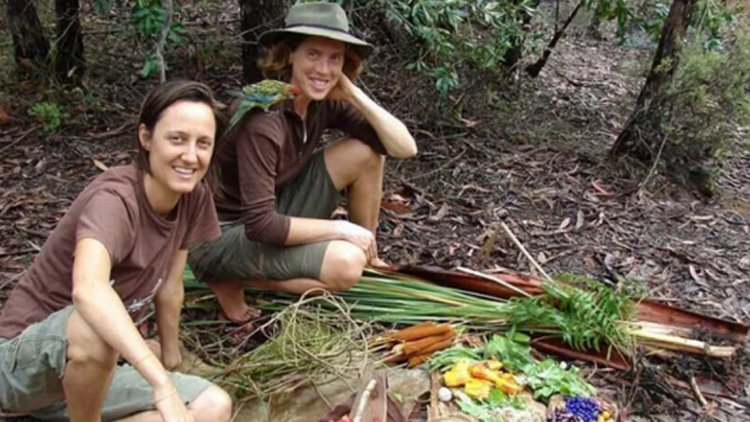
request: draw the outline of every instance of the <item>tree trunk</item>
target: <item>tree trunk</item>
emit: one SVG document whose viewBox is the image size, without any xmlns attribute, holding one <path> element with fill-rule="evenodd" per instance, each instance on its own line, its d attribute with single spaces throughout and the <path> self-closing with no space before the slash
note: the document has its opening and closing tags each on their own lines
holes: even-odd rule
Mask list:
<svg viewBox="0 0 750 422">
<path fill-rule="evenodd" d="M 243 42 L 242 49 L 243 75 L 246 84 L 256 83 L 264 78 L 257 66 L 257 61 L 259 57 L 259 49 L 257 43 L 259 36 L 266 30 L 282 27 L 285 16 L 289 6 L 289 0 L 239 0 L 241 19 L 241 29 Z"/>
<path fill-rule="evenodd" d="M 76 84 L 80 82 L 82 77 L 85 72 L 84 51 L 82 35 L 79 17 L 79 0 L 55 0 L 56 25 L 57 33 L 57 48 L 55 70 L 57 78 L 60 82 Z"/>
<path fill-rule="evenodd" d="M 45 62 L 49 53 L 49 43 L 46 38 L 34 4 L 32 0 L 8 0 L 7 9 L 7 13 L 14 49 L 14 55 L 19 73 L 25 73 L 38 67 Z"/>
<path fill-rule="evenodd" d="M 507 72 L 510 73 L 514 72 L 518 67 L 523 56 L 523 49 L 525 38 L 525 34 L 529 32 L 532 18 L 533 18 L 532 14 L 528 12 L 526 8 L 519 8 L 518 12 L 521 16 L 522 28 L 522 34 L 511 37 L 511 47 L 505 53 L 503 62 Z M 530 5 L 530 7 L 536 9 L 539 3 L 539 0 L 534 0 Z M 521 1 L 517 0 L 514 0 L 516 7 L 520 6 Z"/>
<path fill-rule="evenodd" d="M 544 51 L 542 56 L 534 63 L 526 67 L 525 70 L 531 77 L 537 77 L 547 62 L 557 44 L 564 34 L 566 30 L 581 9 L 586 1 L 582 0 L 577 5 L 566 20 L 561 28 L 557 30 L 552 39 Z"/>
<path fill-rule="evenodd" d="M 660 40 L 654 58 L 650 72 L 639 96 L 634 111 L 610 152 L 613 155 L 627 155 L 645 162 L 651 161 L 660 149 L 660 145 L 663 140 L 663 136 L 654 136 L 660 134 L 660 103 L 677 67 L 683 40 L 691 19 L 696 0 L 674 0 L 664 24 Z"/>
</svg>

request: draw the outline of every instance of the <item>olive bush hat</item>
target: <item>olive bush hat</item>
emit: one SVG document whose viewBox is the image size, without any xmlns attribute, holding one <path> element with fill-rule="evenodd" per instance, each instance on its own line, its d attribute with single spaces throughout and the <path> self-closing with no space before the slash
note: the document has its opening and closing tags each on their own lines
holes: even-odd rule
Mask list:
<svg viewBox="0 0 750 422">
<path fill-rule="evenodd" d="M 326 2 L 310 2 L 306 3 L 298 3 L 291 7 L 285 19 L 285 28 L 266 31 L 259 37 L 259 44 L 265 46 L 270 44 L 288 34 L 298 34 L 325 37 L 350 44 L 362 59 L 366 58 L 373 50 L 373 45 L 357 38 L 350 34 L 349 22 L 345 12 L 338 4 Z"/>
</svg>

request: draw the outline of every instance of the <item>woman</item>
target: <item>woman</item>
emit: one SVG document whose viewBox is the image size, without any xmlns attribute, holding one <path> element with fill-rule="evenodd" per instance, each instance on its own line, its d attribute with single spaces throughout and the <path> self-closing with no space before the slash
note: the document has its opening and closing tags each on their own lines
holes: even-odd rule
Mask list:
<svg viewBox="0 0 750 422">
<path fill-rule="evenodd" d="M 198 83 L 178 81 L 165 83 L 152 91 L 142 105 L 137 131 L 139 153 L 134 165 L 109 168 L 81 193 L 45 243 L 40 254 L 12 292 L 0 316 L 0 407 L 4 411 L 30 414 L 42 420 L 101 421 L 230 421 L 232 401 L 224 391 L 202 378 L 167 372 L 181 363 L 178 341 L 178 322 L 184 294 L 182 282 L 188 247 L 216 238 L 220 232 L 210 191 L 201 183 L 208 170 L 219 128 L 218 113 L 210 88 Z M 133 322 L 143 316 L 152 302 L 155 306 L 161 344 L 160 357 L 149 348 Z M 129 365 L 116 365 L 121 356 Z"/>
<path fill-rule="evenodd" d="M 400 158 L 412 157 L 417 151 L 414 140 L 403 123 L 378 105 L 353 83 L 360 72 L 362 60 L 373 50 L 371 45 L 349 34 L 348 20 L 342 8 L 332 2 L 299 3 L 289 10 L 285 28 L 264 33 L 259 41 L 266 50 L 259 64 L 266 77 L 284 80 L 300 88 L 301 95 L 266 112 L 250 112 L 232 133 L 226 146 L 216 154 L 222 172 L 221 193 L 216 199 L 223 232 L 220 239 L 191 250 L 189 263 L 197 275 L 208 282 L 228 319 L 242 324 L 258 314 L 244 302 L 243 285 L 300 294 L 318 288 L 334 291 L 347 290 L 360 278 L 365 264 L 379 265 L 375 235 L 382 192 L 384 155 Z M 348 136 L 321 150 L 316 150 L 326 129 L 339 129 Z M 347 196 L 350 222 L 329 219 L 343 197 Z"/>
</svg>

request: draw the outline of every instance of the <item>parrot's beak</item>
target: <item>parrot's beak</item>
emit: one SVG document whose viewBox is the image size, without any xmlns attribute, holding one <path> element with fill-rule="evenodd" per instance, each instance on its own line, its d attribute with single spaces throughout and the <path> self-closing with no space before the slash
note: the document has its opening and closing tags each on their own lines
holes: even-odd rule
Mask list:
<svg viewBox="0 0 750 422">
<path fill-rule="evenodd" d="M 301 88 L 291 85 L 288 89 L 288 95 L 294 96 L 298 96 L 302 94 Z"/>
</svg>

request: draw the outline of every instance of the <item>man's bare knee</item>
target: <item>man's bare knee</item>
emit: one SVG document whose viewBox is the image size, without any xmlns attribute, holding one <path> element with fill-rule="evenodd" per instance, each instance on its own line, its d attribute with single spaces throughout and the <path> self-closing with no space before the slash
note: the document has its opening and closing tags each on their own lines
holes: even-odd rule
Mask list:
<svg viewBox="0 0 750 422">
<path fill-rule="evenodd" d="M 67 353 L 67 358 L 69 361 L 99 365 L 106 367 L 114 367 L 117 361 L 118 353 L 101 338 L 80 315 L 77 311 L 73 311 L 69 317 L 66 332 L 68 342 Z"/>
<path fill-rule="evenodd" d="M 359 161 L 360 167 L 364 170 L 378 170 L 383 167 L 385 160 L 384 156 L 374 151 L 370 146 L 359 140 L 354 140 L 353 147 L 352 156 L 357 157 Z"/>
<path fill-rule="evenodd" d="M 189 408 L 193 414 L 196 422 L 226 422 L 230 420 L 232 415 L 232 401 L 230 396 L 222 389 L 213 385 L 197 397 L 194 401 L 190 403 Z"/>
<path fill-rule="evenodd" d="M 329 245 L 324 262 L 324 267 L 321 273 L 324 282 L 329 290 L 335 292 L 339 292 L 348 290 L 358 282 L 361 277 L 367 261 L 365 253 L 358 247 L 348 242 L 334 241 Z"/>
</svg>

